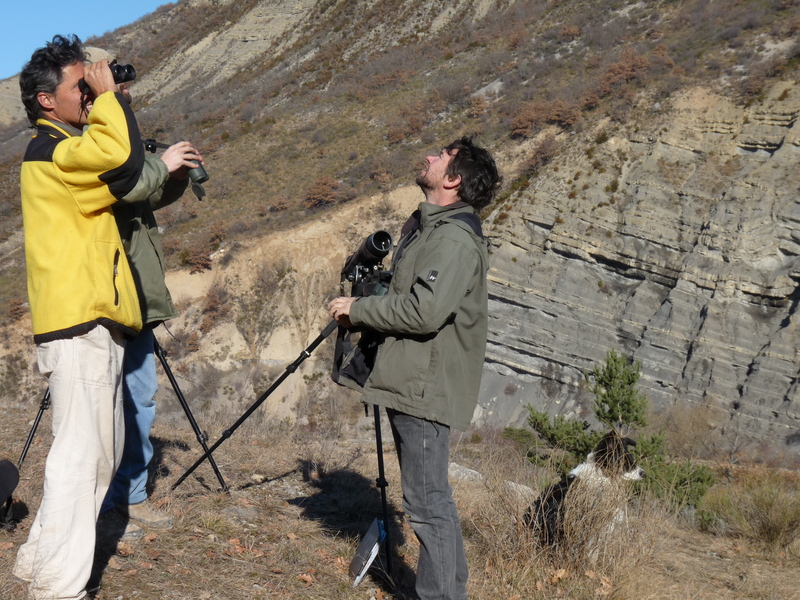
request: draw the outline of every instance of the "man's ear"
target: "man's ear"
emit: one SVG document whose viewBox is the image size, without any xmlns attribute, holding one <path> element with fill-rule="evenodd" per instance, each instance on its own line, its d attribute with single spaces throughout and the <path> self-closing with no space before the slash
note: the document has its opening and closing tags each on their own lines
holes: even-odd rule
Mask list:
<svg viewBox="0 0 800 600">
<path fill-rule="evenodd" d="M 39 92 L 37 95 L 37 99 L 42 108 L 46 110 L 53 110 L 54 107 L 51 96 L 45 92 Z"/>
<path fill-rule="evenodd" d="M 448 190 L 452 190 L 458 188 L 461 184 L 462 179 L 461 175 L 457 175 L 453 177 L 448 176 L 450 175 L 445 175 L 443 183 L 444 188 Z"/>
</svg>

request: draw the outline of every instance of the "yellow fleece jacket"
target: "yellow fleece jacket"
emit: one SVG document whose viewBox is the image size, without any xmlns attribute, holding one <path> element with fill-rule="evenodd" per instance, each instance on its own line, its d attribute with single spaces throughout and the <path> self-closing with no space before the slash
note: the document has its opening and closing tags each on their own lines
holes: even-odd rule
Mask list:
<svg viewBox="0 0 800 600">
<path fill-rule="evenodd" d="M 133 112 L 121 95 L 107 91 L 96 99 L 88 118 L 89 126 L 83 133 L 63 123 L 41 119 L 37 123 L 37 130 L 27 149 L 21 169 L 21 193 L 27 267 L 27 280 L 35 343 L 81 335 L 99 324 L 118 328 L 130 336 L 141 329 L 141 314 L 134 282 L 125 254 L 111 206 L 133 189 L 142 171 L 144 151 Z"/>
</svg>

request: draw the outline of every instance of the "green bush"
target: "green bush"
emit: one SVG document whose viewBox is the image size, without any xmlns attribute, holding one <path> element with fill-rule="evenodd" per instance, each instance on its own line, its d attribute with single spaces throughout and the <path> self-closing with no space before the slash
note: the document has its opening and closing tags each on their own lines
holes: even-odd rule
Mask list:
<svg viewBox="0 0 800 600">
<path fill-rule="evenodd" d="M 635 490 L 641 494 L 647 493 L 666 500 L 675 510 L 687 505 L 696 506 L 715 481 L 714 474 L 706 467 L 688 461 L 675 461 L 668 457 L 664 434 L 659 433 L 648 436 L 641 436 L 633 450 L 634 457 L 646 474 L 643 481 L 637 482 Z M 647 398 L 636 389 L 642 368 L 638 361 L 632 363 L 612 349 L 607 353 L 604 365 L 597 365 L 584 375 L 595 397 L 593 411 L 598 420 L 609 428 L 619 430 L 637 425 L 646 426 Z M 544 444 L 528 440 L 527 457 L 536 464 L 547 464 L 563 474 L 582 461 L 604 435 L 606 431 L 589 431 L 590 424 L 585 421 L 569 420 L 560 415 L 551 418 L 548 414 L 529 407 L 528 423 Z M 540 449 L 545 444 L 554 449 L 564 451 L 566 455 L 551 453 L 548 457 Z M 511 439 L 522 441 L 521 430 L 516 430 Z"/>
<path fill-rule="evenodd" d="M 618 429 L 635 425 L 646 426 L 645 414 L 647 406 L 647 398 L 636 389 L 641 373 L 641 364 L 637 361 L 631 363 L 623 356 L 618 354 L 612 349 L 607 353 L 604 365 L 596 365 L 590 372 L 584 372 L 584 377 L 595 395 L 594 412 L 599 421 L 609 427 Z"/>
<path fill-rule="evenodd" d="M 551 419 L 546 413 L 535 410 L 529 404 L 528 408 L 529 412 L 528 422 L 530 426 L 549 447 L 565 452 L 567 456 L 556 460 L 554 456 L 544 457 L 538 454 L 528 454 L 533 463 L 551 462 L 555 469 L 564 473 L 584 460 L 586 456 L 594 447 L 602 436 L 603 432 L 588 432 L 589 424 L 584 421 L 570 420 L 561 415 L 557 415 Z"/>
<path fill-rule="evenodd" d="M 541 444 L 534 433 L 526 429 L 509 427 L 505 427 L 502 433 L 502 437 L 512 442 L 520 451 L 524 455 L 529 458 L 535 454 L 535 449 L 541 446 Z"/>
<path fill-rule="evenodd" d="M 668 457 L 664 434 L 659 433 L 641 437 L 632 452 L 637 463 L 645 472 L 644 479 L 636 483 L 635 488 L 638 494 L 648 493 L 665 500 L 676 510 L 688 505 L 697 506 L 716 480 L 714 473 L 706 467 L 687 460 L 672 460 Z"/>
</svg>

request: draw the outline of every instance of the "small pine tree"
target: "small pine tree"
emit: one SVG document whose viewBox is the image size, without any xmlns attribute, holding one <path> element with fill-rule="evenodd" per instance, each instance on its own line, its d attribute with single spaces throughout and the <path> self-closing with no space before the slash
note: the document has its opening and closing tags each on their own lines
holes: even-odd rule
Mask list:
<svg viewBox="0 0 800 600">
<path fill-rule="evenodd" d="M 602 436 L 602 432 L 589 432 L 589 422 L 574 420 L 568 420 L 562 415 L 557 415 L 551 418 L 546 413 L 534 410 L 529 404 L 528 408 L 529 412 L 528 423 L 540 436 L 546 442 L 552 447 L 565 450 L 572 454 L 577 464 L 590 452 Z"/>
<path fill-rule="evenodd" d="M 585 379 L 590 385 L 590 390 L 595 394 L 594 413 L 600 422 L 619 431 L 634 425 L 646 426 L 647 397 L 636 389 L 641 373 L 641 365 L 638 360 L 630 364 L 627 359 L 612 349 L 607 353 L 604 365 L 596 365 L 590 372 L 584 372 Z"/>
<path fill-rule="evenodd" d="M 612 349 L 607 353 L 605 363 L 595 367 L 584 375 L 595 397 L 593 411 L 598 420 L 607 427 L 615 429 L 623 435 L 627 435 L 634 425 L 646 426 L 645 414 L 647 406 L 647 397 L 638 392 L 636 387 L 640 377 L 641 366 L 639 362 L 629 363 L 627 359 Z M 528 423 L 544 442 L 553 448 L 558 448 L 569 453 L 573 459 L 560 465 L 561 470 L 567 470 L 582 461 L 594 447 L 605 432 L 601 431 L 589 431 L 589 422 L 570 420 L 561 415 L 550 417 L 547 413 L 535 410 L 532 406 L 528 405 L 529 414 Z"/>
</svg>

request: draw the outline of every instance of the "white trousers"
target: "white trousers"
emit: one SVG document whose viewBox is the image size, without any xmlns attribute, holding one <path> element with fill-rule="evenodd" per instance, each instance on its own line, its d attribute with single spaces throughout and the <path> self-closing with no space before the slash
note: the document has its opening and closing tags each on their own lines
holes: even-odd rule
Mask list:
<svg viewBox="0 0 800 600">
<path fill-rule="evenodd" d="M 43 497 L 26 543 L 20 547 L 13 572 L 15 576 L 30 583 L 29 596 L 35 600 L 78 600 L 86 595 L 85 588 L 91 574 L 95 548 L 96 524 L 102 502 L 121 458 L 124 440 L 121 376 L 125 341 L 119 332 L 98 326 L 85 335 L 41 344 L 37 347 L 39 371 L 48 378 L 51 397 L 53 442 L 46 461 Z"/>
</svg>

